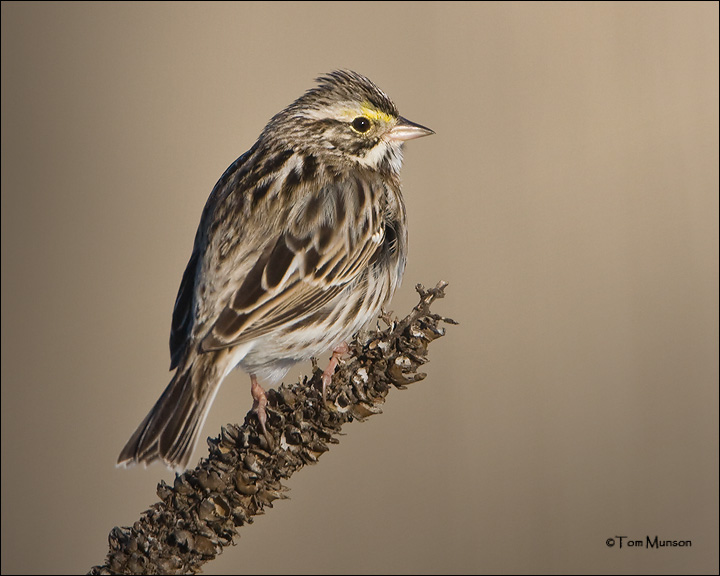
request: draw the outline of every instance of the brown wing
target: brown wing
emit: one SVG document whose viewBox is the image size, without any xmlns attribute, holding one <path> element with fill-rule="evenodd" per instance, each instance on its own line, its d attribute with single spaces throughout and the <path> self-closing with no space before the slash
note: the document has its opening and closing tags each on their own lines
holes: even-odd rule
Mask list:
<svg viewBox="0 0 720 576">
<path fill-rule="evenodd" d="M 170 336 L 171 370 L 177 367 L 180 363 L 194 337 L 194 333 L 198 320 L 198 312 L 195 299 L 200 270 L 203 260 L 206 256 L 207 234 L 210 223 L 216 215 L 217 206 L 225 202 L 231 206 L 235 203 L 242 205 L 242 193 L 237 187 L 239 182 L 243 181 L 257 164 L 253 159 L 253 155 L 257 150 L 257 144 L 247 152 L 235 160 L 228 168 L 216 184 L 206 203 L 194 241 L 193 252 L 184 272 L 174 305 Z M 253 183 L 258 180 L 253 176 Z"/>
<path fill-rule="evenodd" d="M 323 195 L 320 208 L 309 201 L 289 219 L 288 228 L 271 241 L 249 271 L 240 287 L 220 313 L 212 328 L 202 341 L 202 350 L 207 351 L 233 346 L 262 335 L 282 325 L 296 321 L 315 313 L 335 297 L 365 269 L 384 238 L 384 226 L 378 206 L 368 198 L 372 196 L 361 181 L 343 182 L 344 188 L 325 188 L 318 193 Z M 298 220 L 304 221 L 302 226 L 296 225 Z"/>
<path fill-rule="evenodd" d="M 178 292 L 173 312 L 170 340 L 171 364 L 171 370 L 177 367 L 181 360 L 191 335 L 193 324 L 193 295 L 195 288 L 195 280 L 197 272 L 198 252 L 194 251 L 186 267 Z"/>
</svg>

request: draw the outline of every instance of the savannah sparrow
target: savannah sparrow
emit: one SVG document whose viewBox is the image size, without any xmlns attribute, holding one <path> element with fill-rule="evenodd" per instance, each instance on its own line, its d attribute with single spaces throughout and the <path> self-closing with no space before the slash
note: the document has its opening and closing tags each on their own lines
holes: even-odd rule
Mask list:
<svg viewBox="0 0 720 576">
<path fill-rule="evenodd" d="M 406 213 L 399 179 L 404 141 L 432 134 L 431 130 L 402 118 L 390 98 L 366 77 L 351 71 L 335 71 L 317 79 L 318 84 L 270 120 L 251 149 L 231 164 L 217 183 L 206 203 L 175 303 L 170 340 L 172 380 L 119 455 L 119 466 L 158 460 L 177 470 L 186 469 L 211 404 L 224 378 L 238 365 L 250 375 L 254 409 L 265 432 L 267 398 L 257 379 L 276 386 L 294 363 L 334 350 L 323 384 L 329 381 L 345 340 L 375 317 L 400 284 L 406 262 L 407 246 Z"/>
</svg>

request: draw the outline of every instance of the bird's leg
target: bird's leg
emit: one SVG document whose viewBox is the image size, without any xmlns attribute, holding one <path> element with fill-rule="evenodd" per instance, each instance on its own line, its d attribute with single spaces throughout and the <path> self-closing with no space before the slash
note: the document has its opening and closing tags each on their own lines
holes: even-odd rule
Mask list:
<svg viewBox="0 0 720 576">
<path fill-rule="evenodd" d="M 342 355 L 349 353 L 349 348 L 347 342 L 343 342 L 334 349 L 328 366 L 322 375 L 322 388 L 323 402 L 326 398 L 326 388 L 332 382 L 332 377 Z"/>
<path fill-rule="evenodd" d="M 267 416 L 265 408 L 267 404 L 267 397 L 265 391 L 258 383 L 255 375 L 251 373 L 251 393 L 254 400 L 253 406 L 253 410 L 256 414 L 264 435 L 267 437 L 267 433 L 266 426 Z"/>
</svg>

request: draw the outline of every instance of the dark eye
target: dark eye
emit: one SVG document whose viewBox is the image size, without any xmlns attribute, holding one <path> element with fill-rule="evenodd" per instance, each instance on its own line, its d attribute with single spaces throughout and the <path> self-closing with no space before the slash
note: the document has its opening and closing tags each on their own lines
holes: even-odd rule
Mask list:
<svg viewBox="0 0 720 576">
<path fill-rule="evenodd" d="M 352 126 L 357 132 L 364 133 L 368 131 L 371 125 L 370 120 L 363 116 L 361 116 L 354 119 L 352 123 Z"/>
</svg>

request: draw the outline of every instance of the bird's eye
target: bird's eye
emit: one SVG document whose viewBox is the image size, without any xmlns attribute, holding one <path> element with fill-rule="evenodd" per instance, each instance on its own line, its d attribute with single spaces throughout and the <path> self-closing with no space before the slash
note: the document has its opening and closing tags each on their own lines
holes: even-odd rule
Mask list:
<svg viewBox="0 0 720 576">
<path fill-rule="evenodd" d="M 360 133 L 365 133 L 370 129 L 371 123 L 369 119 L 363 116 L 359 116 L 353 120 L 352 125 L 353 129 Z"/>
</svg>

